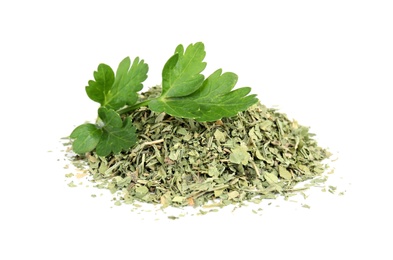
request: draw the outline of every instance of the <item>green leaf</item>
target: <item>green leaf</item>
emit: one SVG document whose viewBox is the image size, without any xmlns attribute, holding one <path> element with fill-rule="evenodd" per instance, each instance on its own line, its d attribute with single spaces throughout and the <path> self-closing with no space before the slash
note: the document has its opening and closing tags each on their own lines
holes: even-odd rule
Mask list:
<svg viewBox="0 0 393 260">
<path fill-rule="evenodd" d="M 101 138 L 103 131 L 93 124 L 84 124 L 79 126 L 74 129 L 70 136 L 73 139 L 75 139 L 72 144 L 72 148 L 75 153 L 82 154 L 94 150 Z"/>
<path fill-rule="evenodd" d="M 176 48 L 175 53 L 168 61 L 165 65 L 162 74 L 163 81 L 162 82 L 162 94 L 167 97 L 179 97 L 190 94 L 199 88 L 204 80 L 204 76 L 200 73 L 206 68 L 206 64 L 203 60 L 206 54 L 205 52 L 203 43 L 199 42 L 199 43 L 189 45 L 184 53 L 184 46 L 180 45 Z"/>
<path fill-rule="evenodd" d="M 113 152 L 114 153 L 119 153 L 120 151 L 128 149 L 136 143 L 136 136 L 135 129 L 132 125 L 131 119 L 127 117 L 123 122 L 119 114 L 113 110 L 101 106 L 98 111 L 99 117 L 101 121 L 100 126 L 92 124 L 83 124 L 74 129 L 70 136 L 74 140 L 72 146 L 75 153 L 82 154 L 96 149 L 97 156 L 106 156 Z"/>
<path fill-rule="evenodd" d="M 143 60 L 139 60 L 139 57 L 135 58 L 131 65 L 131 58 L 127 57 L 121 61 L 116 72 L 116 77 L 110 66 L 103 64 L 99 64 L 97 71 L 94 72 L 94 80 L 90 80 L 86 88 L 86 92 L 90 99 L 99 103 L 104 107 L 110 108 L 116 110 L 121 108 L 126 105 L 131 105 L 135 104 L 138 98 L 138 91 L 142 90 L 143 87 L 142 82 L 147 78 L 148 66 Z"/>
<path fill-rule="evenodd" d="M 226 117 L 235 116 L 238 112 L 243 111 L 258 101 L 255 95 L 248 95 L 251 89 L 247 87 L 232 90 L 237 82 L 237 75 L 231 72 L 223 73 L 221 69 L 217 70 L 205 80 L 200 73 L 204 68 L 206 64 L 202 61 L 205 55 L 205 53 L 202 42 L 188 47 L 183 55 L 183 48 L 181 45 L 176 49 L 177 53 L 169 59 L 164 68 L 163 73 L 163 90 L 161 96 L 150 101 L 148 105 L 153 111 L 160 112 L 165 112 L 173 116 L 185 118 L 191 118 L 200 121 L 214 121 Z"/>
<path fill-rule="evenodd" d="M 251 89 L 247 87 L 233 89 L 237 81 L 237 75 L 231 72 L 223 73 L 221 69 L 217 70 L 206 79 L 202 73 L 206 66 L 204 59 L 206 54 L 203 43 L 190 44 L 185 50 L 183 45 L 178 45 L 173 56 L 166 63 L 162 72 L 162 92 L 159 97 L 136 104 L 139 97 L 138 92 L 143 89 L 142 83 L 147 77 L 148 65 L 137 57 L 132 62 L 128 56 L 120 62 L 115 74 L 111 67 L 105 64 L 100 64 L 94 74 L 94 80 L 89 80 L 86 92 L 90 99 L 97 102 L 102 106 L 98 110 L 100 125 L 85 124 L 76 128 L 72 134 L 74 151 L 78 153 L 85 153 L 95 149 L 98 155 L 105 156 L 111 153 L 116 153 L 129 148 L 136 143 L 136 134 L 130 118 L 125 118 L 124 123 L 119 115 L 147 105 L 155 112 L 165 112 L 173 116 L 194 119 L 198 121 L 215 121 L 223 117 L 235 116 L 238 112 L 243 111 L 258 101 L 255 95 L 249 95 Z M 176 151 L 168 156 L 173 160 L 177 160 L 178 155 Z M 234 161 L 244 164 L 246 159 L 236 158 L 232 155 Z M 221 142 L 225 141 L 217 131 L 215 137 Z"/>
<path fill-rule="evenodd" d="M 131 120 L 128 116 L 123 122 L 118 113 L 111 109 L 108 109 L 104 107 L 99 107 L 98 113 L 100 118 L 104 124 L 102 128 L 103 132 L 99 142 L 96 147 L 96 153 L 100 156 L 108 156 L 111 152 L 118 153 L 123 150 L 129 149 L 133 145 L 136 143 L 136 136 L 135 129 L 132 125 Z"/>
<path fill-rule="evenodd" d="M 88 86 L 86 88 L 86 92 L 90 99 L 101 104 L 105 104 L 105 98 L 107 94 L 111 88 L 113 84 L 115 79 L 115 75 L 111 67 L 105 64 L 100 64 L 98 67 L 97 71 L 94 72 L 94 77 L 95 81 L 91 80 L 88 82 Z"/>
</svg>

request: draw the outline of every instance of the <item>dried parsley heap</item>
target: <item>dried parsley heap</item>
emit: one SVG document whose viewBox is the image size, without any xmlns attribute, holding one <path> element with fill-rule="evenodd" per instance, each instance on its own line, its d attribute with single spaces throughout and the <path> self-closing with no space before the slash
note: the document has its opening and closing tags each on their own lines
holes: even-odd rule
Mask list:
<svg viewBox="0 0 393 260">
<path fill-rule="evenodd" d="M 236 73 L 223 73 L 219 69 L 206 79 L 201 73 L 206 65 L 203 61 L 205 55 L 203 43 L 197 43 L 184 50 L 180 44 L 174 54 L 164 66 L 162 87 L 154 87 L 144 93 L 138 94 L 146 77 L 147 65 L 137 57 L 132 64 L 127 58 L 120 63 L 116 76 L 108 65 L 101 64 L 94 74 L 95 81 L 90 81 L 86 91 L 91 99 L 101 104 L 98 113 L 99 117 L 96 124 L 84 124 L 76 128 L 71 135 L 74 152 L 85 155 L 93 181 L 100 187 L 107 188 L 113 192 L 120 192 L 125 204 L 139 201 L 177 207 L 190 206 L 202 206 L 208 204 L 220 206 L 247 201 L 257 201 L 264 198 L 273 198 L 278 194 L 292 192 L 296 184 L 324 173 L 325 165 L 321 162 L 330 156 L 329 152 L 319 147 L 306 127 L 300 125 L 295 121 L 291 121 L 283 114 L 260 104 L 254 95 L 248 95 L 250 91 L 248 87 L 232 90 L 237 80 Z"/>
</svg>

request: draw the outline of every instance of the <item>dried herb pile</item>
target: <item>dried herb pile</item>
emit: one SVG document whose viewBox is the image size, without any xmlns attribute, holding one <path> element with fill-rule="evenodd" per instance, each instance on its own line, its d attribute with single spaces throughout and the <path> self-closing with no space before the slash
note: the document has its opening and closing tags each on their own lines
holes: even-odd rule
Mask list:
<svg viewBox="0 0 393 260">
<path fill-rule="evenodd" d="M 322 161 L 331 155 L 328 151 L 318 146 L 308 128 L 288 119 L 286 115 L 257 103 L 236 116 L 209 123 L 172 117 L 164 113 L 152 112 L 148 107 L 143 107 L 128 114 L 137 130 L 139 143 L 131 149 L 116 155 L 99 156 L 94 152 L 87 153 L 83 159 L 87 161 L 91 180 L 100 188 L 107 188 L 113 193 L 120 193 L 121 200 L 125 203 L 132 203 L 138 201 L 176 207 L 209 205 L 220 206 L 247 201 L 257 202 L 265 198 L 273 198 L 280 194 L 285 194 L 293 191 L 296 184 L 320 175 L 325 171 L 326 165 Z M 161 91 L 161 87 L 154 87 L 139 96 L 140 101 L 158 96 Z"/>
</svg>

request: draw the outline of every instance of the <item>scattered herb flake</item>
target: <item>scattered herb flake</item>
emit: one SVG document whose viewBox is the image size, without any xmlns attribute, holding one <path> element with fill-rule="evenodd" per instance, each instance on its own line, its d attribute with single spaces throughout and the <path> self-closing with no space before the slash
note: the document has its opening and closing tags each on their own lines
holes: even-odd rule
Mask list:
<svg viewBox="0 0 393 260">
<path fill-rule="evenodd" d="M 65 174 L 66 179 L 67 178 L 70 178 L 74 176 L 74 174 L 72 173 L 69 173 Z"/>
<path fill-rule="evenodd" d="M 76 184 L 72 181 L 67 184 L 69 187 L 77 187 L 77 185 L 74 185 Z"/>
</svg>

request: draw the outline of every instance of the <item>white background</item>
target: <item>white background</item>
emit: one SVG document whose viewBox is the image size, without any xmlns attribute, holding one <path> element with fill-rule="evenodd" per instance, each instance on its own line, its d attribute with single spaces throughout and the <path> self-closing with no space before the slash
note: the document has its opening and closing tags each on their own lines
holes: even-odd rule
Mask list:
<svg viewBox="0 0 393 260">
<path fill-rule="evenodd" d="M 164 259 L 265 259 L 392 259 L 392 162 L 391 91 L 393 80 L 393 9 L 389 1 L 228 1 L 4 1 L 0 3 L 1 138 L 0 239 L 0 259 L 129 259 L 138 257 Z M 233 212 L 226 210 L 201 216 L 186 216 L 174 221 L 162 216 L 157 220 L 150 217 L 155 212 L 136 214 L 126 207 L 111 207 L 110 196 L 90 198 L 91 191 L 83 188 L 69 188 L 64 177 L 65 156 L 59 152 L 60 138 L 69 134 L 76 125 L 95 119 L 97 105 L 86 97 L 84 87 L 99 63 L 105 63 L 115 67 L 126 56 L 143 58 L 150 66 L 149 76 L 144 85 L 148 87 L 159 84 L 162 67 L 179 43 L 186 44 L 204 41 L 206 49 L 207 75 L 218 68 L 239 74 L 238 86 L 251 86 L 264 105 L 277 107 L 289 116 L 310 127 L 322 146 L 327 147 L 338 156 L 332 179 L 339 189 L 346 191 L 344 196 L 331 195 L 317 191 L 311 193 L 307 202 L 312 208 L 307 209 L 284 202 L 280 207 L 264 205 L 262 214 L 253 214 L 250 209 L 243 208 Z"/>
</svg>

